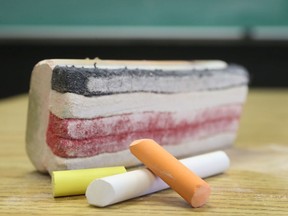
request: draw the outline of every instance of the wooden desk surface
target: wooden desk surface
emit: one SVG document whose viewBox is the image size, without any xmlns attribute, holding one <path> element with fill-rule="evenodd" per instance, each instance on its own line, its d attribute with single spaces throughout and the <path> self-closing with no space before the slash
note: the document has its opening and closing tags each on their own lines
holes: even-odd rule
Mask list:
<svg viewBox="0 0 288 216">
<path fill-rule="evenodd" d="M 247 214 L 262 215 L 288 215 L 288 90 L 263 90 L 251 90 L 242 117 L 238 138 L 233 148 L 226 150 L 231 159 L 231 167 L 226 173 L 206 179 L 212 187 L 212 194 L 208 203 L 204 207 L 195 209 L 191 208 L 173 191 L 169 189 L 161 192 L 131 200 L 105 208 L 97 208 L 88 205 L 85 196 L 77 196 L 53 199 L 51 191 L 51 181 L 49 176 L 37 173 L 26 155 L 25 148 L 25 132 L 26 116 L 28 99 L 26 95 L 0 100 L 0 144 L 1 148 L 0 155 L 0 215 L 99 215 L 103 214 L 110 215 L 138 215 L 163 214 L 186 215 L 190 214 L 197 215 L 243 215 Z"/>
</svg>

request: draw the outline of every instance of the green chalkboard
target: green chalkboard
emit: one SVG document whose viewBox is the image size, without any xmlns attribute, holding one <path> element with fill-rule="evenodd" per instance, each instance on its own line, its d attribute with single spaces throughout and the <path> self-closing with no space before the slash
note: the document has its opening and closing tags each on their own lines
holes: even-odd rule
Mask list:
<svg viewBox="0 0 288 216">
<path fill-rule="evenodd" d="M 225 35 L 225 28 L 228 33 L 237 31 L 238 35 L 244 29 L 262 28 L 278 32 L 286 33 L 288 24 L 288 0 L 168 0 L 48 0 L 0 0 L 0 38 L 19 37 L 30 37 L 34 34 L 41 36 L 52 37 L 68 37 L 72 35 L 75 37 L 84 37 L 86 35 L 103 37 L 116 34 L 121 38 L 121 29 L 125 30 L 129 33 L 131 37 L 143 34 L 147 36 L 156 32 L 155 37 L 159 33 L 159 37 L 169 34 L 178 29 L 184 33 L 197 36 L 197 31 L 209 33 L 211 29 L 217 34 L 215 28 L 223 30 L 222 35 Z"/>
</svg>

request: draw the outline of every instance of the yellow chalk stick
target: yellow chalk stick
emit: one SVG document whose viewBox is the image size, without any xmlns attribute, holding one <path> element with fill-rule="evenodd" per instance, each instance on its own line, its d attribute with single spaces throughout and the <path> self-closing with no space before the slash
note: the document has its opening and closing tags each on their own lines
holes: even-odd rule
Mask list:
<svg viewBox="0 0 288 216">
<path fill-rule="evenodd" d="M 85 194 L 85 192 L 89 184 L 95 179 L 113 175 L 122 173 L 126 172 L 126 170 L 124 166 L 119 166 L 115 167 L 98 168 L 88 169 L 74 170 L 56 171 L 52 172 L 52 184 L 53 196 L 56 197 L 64 196 L 77 195 Z"/>
</svg>

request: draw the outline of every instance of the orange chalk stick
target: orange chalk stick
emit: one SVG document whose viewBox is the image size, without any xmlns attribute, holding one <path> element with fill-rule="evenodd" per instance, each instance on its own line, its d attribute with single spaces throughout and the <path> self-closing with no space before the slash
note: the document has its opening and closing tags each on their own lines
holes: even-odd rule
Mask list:
<svg viewBox="0 0 288 216">
<path fill-rule="evenodd" d="M 186 167 L 172 155 L 168 152 L 162 147 L 153 140 L 149 139 L 142 139 L 134 141 L 130 145 L 130 151 L 144 164 L 156 175 L 158 176 L 190 204 L 194 207 L 199 207 L 205 204 L 209 197 L 211 189 L 209 185 L 203 180 L 191 171 Z"/>
</svg>

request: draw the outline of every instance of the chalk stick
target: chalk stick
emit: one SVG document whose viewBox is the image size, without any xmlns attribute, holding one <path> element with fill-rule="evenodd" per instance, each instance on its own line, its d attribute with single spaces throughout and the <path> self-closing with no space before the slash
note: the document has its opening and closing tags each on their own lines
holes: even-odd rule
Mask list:
<svg viewBox="0 0 288 216">
<path fill-rule="evenodd" d="M 94 205 L 99 207 L 103 207 L 137 197 L 156 192 L 162 190 L 167 189 L 169 186 L 163 181 L 158 177 L 153 174 L 150 170 L 144 168 L 125 173 L 107 177 L 97 179 L 90 183 L 86 191 L 86 197 L 89 204 Z M 200 155 L 180 160 L 187 168 L 191 170 L 201 178 L 205 178 L 222 173 L 229 168 L 230 161 L 228 157 L 225 152 L 221 151 L 216 151 L 209 153 Z"/>
<path fill-rule="evenodd" d="M 98 178 L 104 177 L 126 172 L 126 170 L 124 166 L 117 166 L 119 167 L 114 167 L 98 168 L 90 169 L 72 170 L 56 171 L 52 172 L 52 184 L 53 196 L 56 197 L 64 196 L 79 195 L 84 194 L 88 185 L 94 180 Z"/>
<path fill-rule="evenodd" d="M 193 207 L 200 207 L 206 203 L 210 195 L 211 190 L 209 185 L 205 181 L 195 174 L 185 166 L 171 154 L 162 147 L 152 139 L 143 139 L 134 141 L 130 145 L 130 151 L 155 174 L 163 180 L 185 200 Z"/>
</svg>

